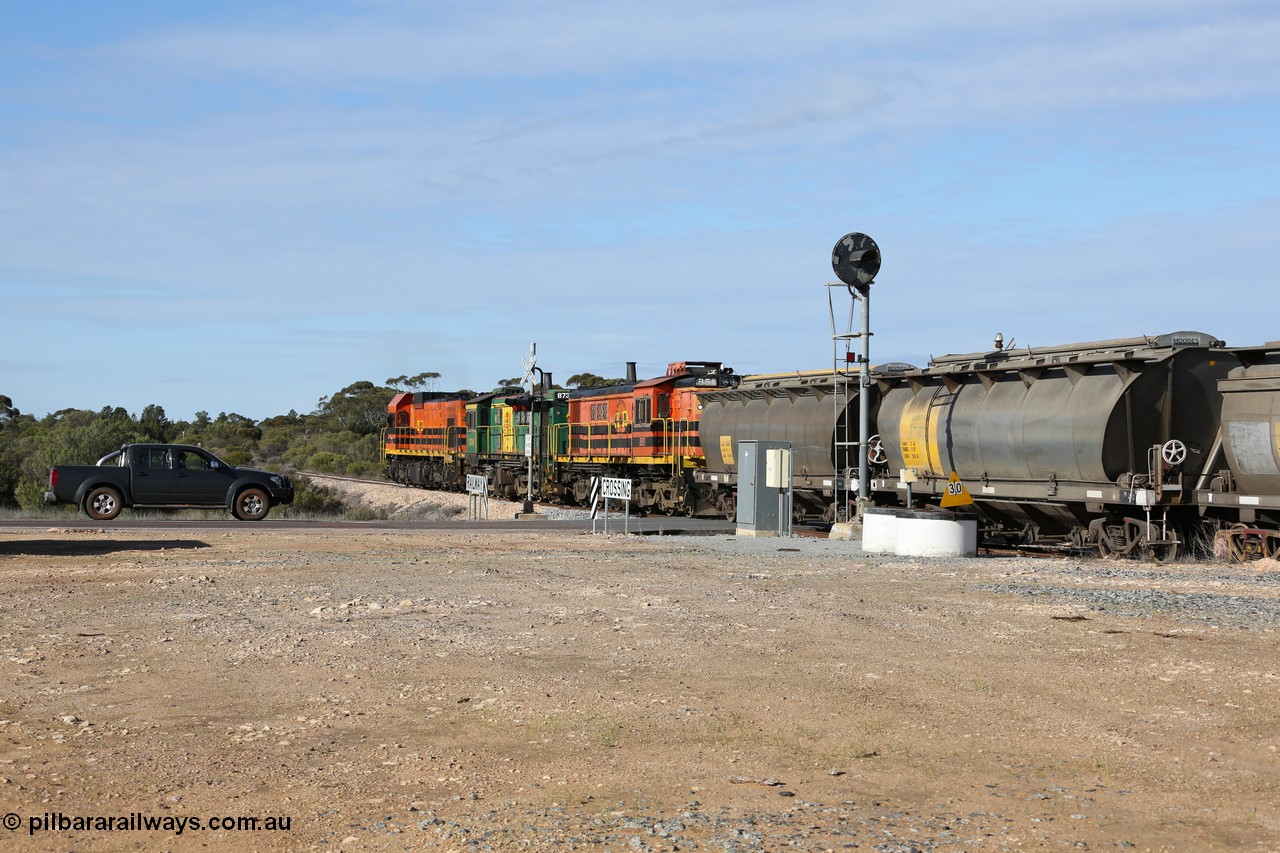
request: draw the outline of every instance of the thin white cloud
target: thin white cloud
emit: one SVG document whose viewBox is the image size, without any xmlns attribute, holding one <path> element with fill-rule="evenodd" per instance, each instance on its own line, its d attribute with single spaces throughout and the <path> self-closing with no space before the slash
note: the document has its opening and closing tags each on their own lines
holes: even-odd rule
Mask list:
<svg viewBox="0 0 1280 853">
<path fill-rule="evenodd" d="M 1136 317 L 1176 327 L 1194 289 L 1163 257 L 1178 244 L 1158 237 L 1174 226 L 1232 240 L 1234 281 L 1260 275 L 1268 235 L 1255 221 L 1279 193 L 1274 109 L 1280 78 L 1280 15 L 1269 3 L 1190 0 L 1046 3 L 994 1 L 926 4 L 489 3 L 440 9 L 382 2 L 249 12 L 235 23 L 155 26 L 52 52 L 0 85 L 0 109 L 13 120 L 0 144 L 0 294 L 26 321 L 12 345 L 34 350 L 68 308 L 58 293 L 100 291 L 80 302 L 110 312 L 159 296 L 219 319 L 240 345 L 217 363 L 173 360 L 195 389 L 212 389 L 275 349 L 309 401 L 359 378 L 457 366 L 456 384 L 476 387 L 513 372 L 531 337 L 560 352 L 558 376 L 637 359 L 724 358 L 750 371 L 820 366 L 829 351 L 821 289 L 831 244 L 844 230 L 867 229 L 887 249 L 880 344 L 899 350 L 956 350 L 947 340 L 1007 318 L 1037 338 L 1077 328 L 1109 337 Z M 1258 319 L 1223 315 L 1210 331 L 1234 338 L 1273 337 Z M 278 384 L 236 409 L 269 416 Z M 81 382 L 78 351 L 60 363 L 70 383 Z M 33 51 L 2 46 L 0 62 L 20 62 Z M 1144 290 L 1167 284 L 1169 296 L 1152 308 Z M 1072 265 L 1085 254 L 1115 273 Z M 1037 318 L 1043 304 L 1061 305 L 1051 321 Z M 1218 320 L 1215 306 L 1191 314 Z"/>
</svg>

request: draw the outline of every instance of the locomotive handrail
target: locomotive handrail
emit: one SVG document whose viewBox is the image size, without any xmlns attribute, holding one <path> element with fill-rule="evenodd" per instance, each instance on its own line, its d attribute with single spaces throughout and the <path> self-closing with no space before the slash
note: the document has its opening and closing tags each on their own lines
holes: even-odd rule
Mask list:
<svg viewBox="0 0 1280 853">
<path fill-rule="evenodd" d="M 654 456 L 665 455 L 670 455 L 672 434 L 674 428 L 672 419 L 668 418 L 658 418 L 651 420 L 651 424 L 656 423 L 661 424 L 662 439 L 662 443 L 660 447 L 655 444 L 652 451 Z"/>
<path fill-rule="evenodd" d="M 492 424 L 473 428 L 476 433 L 476 449 L 477 453 L 489 453 L 494 452 L 491 446 L 491 442 L 495 428 Z M 501 426 L 497 426 L 498 434 L 501 435 Z M 501 452 L 501 446 L 497 452 Z"/>
<path fill-rule="evenodd" d="M 455 425 L 453 426 L 446 426 L 445 433 L 445 444 L 444 453 L 451 458 L 455 456 L 459 450 L 465 453 L 465 448 L 466 442 L 465 435 L 466 425 Z M 458 441 L 458 435 L 461 435 L 461 441 Z"/>
<path fill-rule="evenodd" d="M 660 447 L 655 445 L 653 449 L 653 455 L 670 456 L 672 471 L 676 471 L 676 458 L 674 453 L 675 435 L 675 421 L 671 418 L 657 418 L 652 420 L 651 424 L 656 423 L 661 425 L 662 443 Z"/>
<path fill-rule="evenodd" d="M 571 444 L 569 440 L 569 433 L 571 425 L 567 422 L 562 424 L 553 424 L 550 426 L 549 435 L 550 444 L 548 448 L 548 456 L 555 457 L 560 455 L 558 451 L 559 439 L 562 434 L 565 438 L 564 447 L 565 454 L 571 455 L 572 451 Z"/>
<path fill-rule="evenodd" d="M 671 470 L 673 475 L 678 474 L 682 466 L 682 461 L 688 456 L 689 444 L 689 437 L 692 431 L 692 421 L 688 418 L 675 419 L 669 418 L 656 418 L 652 423 L 660 423 L 662 427 L 662 437 L 661 454 L 656 452 L 659 448 L 655 447 L 655 455 L 663 455 L 670 457 Z"/>
<path fill-rule="evenodd" d="M 680 469 L 681 445 L 679 437 L 683 429 L 687 427 L 687 419 L 676 420 L 670 419 L 671 426 L 665 431 L 666 451 L 671 459 L 671 466 L 672 476 L 676 475 Z"/>
<path fill-rule="evenodd" d="M 675 446 L 673 454 L 673 474 L 679 473 L 679 470 L 682 466 L 682 460 L 688 456 L 689 444 L 689 437 L 692 431 L 691 420 L 683 417 L 679 422 L 679 433 L 673 432 L 673 441 L 679 435 L 679 440 L 675 442 Z"/>
</svg>

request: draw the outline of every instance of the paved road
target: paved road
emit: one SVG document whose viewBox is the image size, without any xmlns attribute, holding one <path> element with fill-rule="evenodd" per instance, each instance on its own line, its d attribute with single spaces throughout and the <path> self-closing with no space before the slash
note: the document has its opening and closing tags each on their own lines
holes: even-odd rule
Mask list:
<svg viewBox="0 0 1280 853">
<path fill-rule="evenodd" d="M 110 522 L 96 522 L 84 517 L 20 519 L 0 520 L 0 530 L 46 530 L 52 527 L 64 529 L 104 529 L 137 530 L 172 529 L 193 530 L 218 529 L 295 530 L 300 528 L 331 529 L 494 530 L 566 530 L 591 531 L 591 520 L 506 519 L 423 521 L 398 521 L 384 520 L 364 521 L 276 520 L 268 519 L 257 522 L 243 522 L 212 513 L 208 519 L 134 519 L 123 517 Z M 626 532 L 644 535 L 717 535 L 734 533 L 735 525 L 729 521 L 660 517 L 632 518 L 624 522 L 622 517 L 610 515 L 608 529 L 610 533 Z M 596 520 L 596 532 L 604 532 L 603 520 Z"/>
</svg>

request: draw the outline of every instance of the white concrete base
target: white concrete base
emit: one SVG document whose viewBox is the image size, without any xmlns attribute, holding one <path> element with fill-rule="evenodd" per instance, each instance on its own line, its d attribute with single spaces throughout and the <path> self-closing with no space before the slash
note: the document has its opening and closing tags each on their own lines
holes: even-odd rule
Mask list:
<svg viewBox="0 0 1280 853">
<path fill-rule="evenodd" d="M 886 554 L 897 554 L 898 524 L 898 518 L 892 514 L 873 512 L 869 509 L 864 511 L 862 526 L 862 549 L 865 553 Z"/>
<path fill-rule="evenodd" d="M 865 553 L 890 553 L 901 556 L 977 556 L 977 518 L 937 510 L 869 508 L 864 511 L 862 548 Z"/>
</svg>

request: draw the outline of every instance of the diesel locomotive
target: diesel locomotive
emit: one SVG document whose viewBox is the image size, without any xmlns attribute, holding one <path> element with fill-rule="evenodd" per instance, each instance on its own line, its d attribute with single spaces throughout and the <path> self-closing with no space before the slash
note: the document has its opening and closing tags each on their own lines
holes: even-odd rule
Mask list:
<svg viewBox="0 0 1280 853">
<path fill-rule="evenodd" d="M 831 523 L 851 517 L 854 497 L 876 505 L 937 505 L 955 474 L 972 494 L 984 539 L 1012 544 L 1061 546 L 1124 555 L 1172 556 L 1190 546 L 1213 547 L 1240 557 L 1280 554 L 1280 343 L 1234 348 L 1207 332 L 1183 332 L 1045 347 L 1004 349 L 934 358 L 927 366 L 881 365 L 870 372 L 868 385 L 835 369 L 742 376 L 716 362 L 674 362 L 663 377 L 596 389 L 562 390 L 546 385 L 536 393 L 463 399 L 456 395 L 400 394 L 390 402 L 385 446 L 388 476 L 404 483 L 459 490 L 467 473 L 486 473 L 494 494 L 584 504 L 594 476 L 629 477 L 633 482 L 633 508 L 645 511 L 734 518 L 737 480 L 736 452 L 742 440 L 785 440 L 792 445 L 793 508 L 796 523 Z M 869 494 L 856 495 L 861 451 L 856 428 L 860 394 L 866 394 L 873 433 L 867 448 Z"/>
<path fill-rule="evenodd" d="M 538 499 L 580 506 L 588 501 L 593 477 L 631 478 L 633 508 L 640 512 L 732 516 L 734 507 L 701 502 L 690 473 L 706 466 L 700 433 L 701 395 L 708 390 L 733 386 L 741 379 L 719 362 L 688 361 L 671 363 L 663 376 L 640 381 L 631 362 L 623 384 L 571 390 L 556 389 L 547 373 L 535 393 L 489 394 L 467 399 L 455 394 L 402 393 L 391 400 L 383 444 L 388 477 L 395 481 L 432 488 L 461 490 L 469 473 L 485 475 L 492 495 L 516 500 L 530 494 Z"/>
</svg>

